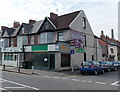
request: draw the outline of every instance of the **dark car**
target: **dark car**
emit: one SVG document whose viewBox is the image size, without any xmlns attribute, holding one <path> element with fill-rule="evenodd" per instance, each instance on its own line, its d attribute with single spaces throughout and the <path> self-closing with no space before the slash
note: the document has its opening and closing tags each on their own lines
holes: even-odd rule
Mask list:
<svg viewBox="0 0 120 92">
<path fill-rule="evenodd" d="M 112 61 L 112 64 L 115 68 L 116 66 L 116 70 L 117 68 L 118 70 L 120 63 L 116 61 Z"/>
<path fill-rule="evenodd" d="M 81 63 L 80 70 L 81 74 L 87 73 L 91 73 L 97 75 L 99 73 L 104 73 L 104 69 L 100 66 L 98 62 L 94 61 L 84 61 Z"/>
<path fill-rule="evenodd" d="M 112 62 L 108 61 L 101 61 L 103 62 L 99 62 L 100 66 L 106 71 L 110 72 L 112 70 L 117 70 L 117 67 L 112 64 Z"/>
</svg>

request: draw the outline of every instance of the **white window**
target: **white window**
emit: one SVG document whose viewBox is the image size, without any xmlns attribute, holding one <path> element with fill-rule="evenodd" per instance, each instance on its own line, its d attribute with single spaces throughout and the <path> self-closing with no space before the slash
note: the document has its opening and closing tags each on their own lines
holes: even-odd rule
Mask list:
<svg viewBox="0 0 120 92">
<path fill-rule="evenodd" d="M 86 18 L 83 17 L 83 28 L 86 29 Z"/>
<path fill-rule="evenodd" d="M 34 44 L 34 36 L 31 36 L 31 44 Z"/>
<path fill-rule="evenodd" d="M 26 36 L 22 36 L 22 45 L 27 45 L 28 43 L 28 37 Z"/>
<path fill-rule="evenodd" d="M 27 45 L 28 43 L 28 37 L 26 36 L 18 36 L 17 41 L 17 46 L 20 47 L 23 45 Z"/>
<path fill-rule="evenodd" d="M 4 47 L 9 47 L 9 39 L 7 38 L 5 38 L 3 44 Z"/>
<path fill-rule="evenodd" d="M 20 47 L 22 46 L 22 36 L 18 36 L 17 39 L 17 46 Z"/>
<path fill-rule="evenodd" d="M 24 34 L 25 33 L 24 28 L 23 26 L 22 28 L 22 34 Z"/>
<path fill-rule="evenodd" d="M 63 38 L 63 32 L 58 32 L 58 41 L 64 41 Z"/>
<path fill-rule="evenodd" d="M 50 32 L 46 32 L 48 33 L 41 33 L 40 36 L 40 43 L 53 43 L 53 39 L 54 33 Z"/>
</svg>

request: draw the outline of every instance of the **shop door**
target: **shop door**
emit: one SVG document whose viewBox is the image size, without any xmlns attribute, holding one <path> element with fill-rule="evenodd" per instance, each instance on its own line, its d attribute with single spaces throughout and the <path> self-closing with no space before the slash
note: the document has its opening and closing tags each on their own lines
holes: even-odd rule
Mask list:
<svg viewBox="0 0 120 92">
<path fill-rule="evenodd" d="M 50 54 L 50 59 L 49 57 L 50 65 L 50 69 L 55 69 L 55 54 Z"/>
</svg>

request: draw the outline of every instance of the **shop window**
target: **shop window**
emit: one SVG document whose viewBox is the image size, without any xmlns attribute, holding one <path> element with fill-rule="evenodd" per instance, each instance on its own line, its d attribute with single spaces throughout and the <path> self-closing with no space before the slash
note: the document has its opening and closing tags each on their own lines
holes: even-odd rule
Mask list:
<svg viewBox="0 0 120 92">
<path fill-rule="evenodd" d="M 70 65 L 70 54 L 61 54 L 61 67 L 69 67 Z"/>
<path fill-rule="evenodd" d="M 14 59 L 14 57 L 13 53 L 5 53 L 4 56 L 4 60 L 11 61 L 15 60 Z"/>
</svg>

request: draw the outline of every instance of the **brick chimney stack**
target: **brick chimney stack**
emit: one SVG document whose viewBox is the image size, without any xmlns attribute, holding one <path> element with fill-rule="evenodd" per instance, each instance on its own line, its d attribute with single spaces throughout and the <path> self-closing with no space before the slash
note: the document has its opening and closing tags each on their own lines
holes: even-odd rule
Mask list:
<svg viewBox="0 0 120 92">
<path fill-rule="evenodd" d="M 56 14 L 52 12 L 50 14 L 50 18 L 54 19 L 59 16 L 57 15 L 59 14 Z"/>
<path fill-rule="evenodd" d="M 20 23 L 16 21 L 14 21 L 13 26 L 13 28 L 16 28 L 20 26 Z"/>
<path fill-rule="evenodd" d="M 34 20 L 30 19 L 29 22 L 29 24 L 33 24 L 37 21 L 35 20 Z"/>
</svg>

